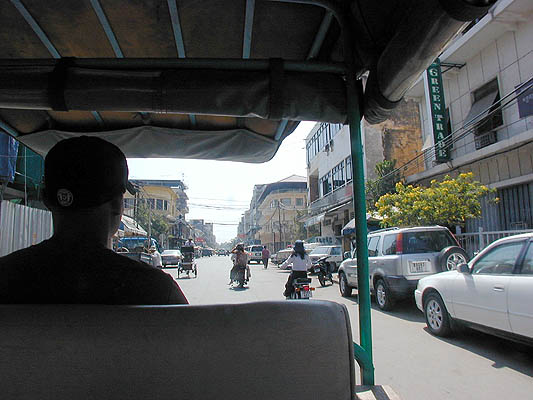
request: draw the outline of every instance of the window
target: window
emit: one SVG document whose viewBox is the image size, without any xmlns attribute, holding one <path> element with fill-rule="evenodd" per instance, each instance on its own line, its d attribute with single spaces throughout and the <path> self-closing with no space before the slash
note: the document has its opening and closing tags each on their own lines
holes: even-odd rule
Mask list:
<svg viewBox="0 0 533 400">
<path fill-rule="evenodd" d="M 332 171 L 333 181 L 333 190 L 343 186 L 345 184 L 344 171 L 344 162 L 341 162 L 341 163 L 334 167 Z"/>
<path fill-rule="evenodd" d="M 529 247 L 524 259 L 521 271 L 521 274 L 524 274 L 533 275 L 533 243 L 530 243 Z"/>
<path fill-rule="evenodd" d="M 503 244 L 496 247 L 491 250 L 477 261 L 474 266 L 472 273 L 475 274 L 511 274 L 519 254 L 525 242 L 521 241 L 517 242 Z"/>
<path fill-rule="evenodd" d="M 352 181 L 352 161 L 350 156 L 345 159 L 346 167 L 346 182 L 348 182 Z"/>
<path fill-rule="evenodd" d="M 147 207 L 151 209 L 154 209 L 155 207 L 155 199 L 147 199 Z"/>
<path fill-rule="evenodd" d="M 465 119 L 465 125 L 474 122 L 475 147 L 479 149 L 494 143 L 497 141 L 497 128 L 503 125 L 503 116 L 502 111 L 499 105 L 500 96 L 499 92 L 497 79 L 494 79 L 473 92 L 472 97 L 473 102 L 469 113 Z"/>
<path fill-rule="evenodd" d="M 331 192 L 331 181 L 330 176 L 331 178 L 331 173 L 329 172 L 320 179 L 321 195 L 324 196 Z"/>
<path fill-rule="evenodd" d="M 281 200 L 281 204 L 286 206 L 290 206 L 292 202 L 291 203 L 291 198 L 282 198 Z"/>
<path fill-rule="evenodd" d="M 394 255 L 396 254 L 397 242 L 397 235 L 395 234 L 391 234 L 393 235 L 388 235 L 384 236 L 383 247 L 383 254 L 386 255 Z"/>
<path fill-rule="evenodd" d="M 159 199 L 157 199 L 156 202 L 156 209 L 159 210 L 163 210 L 163 200 Z"/>
<path fill-rule="evenodd" d="M 429 230 L 431 231 L 413 232 L 407 232 L 403 234 L 403 254 L 432 253 L 437 253 L 446 247 L 451 246 L 456 246 L 458 245 L 447 230 Z"/>
<path fill-rule="evenodd" d="M 278 206 L 279 200 L 275 199 L 276 200 L 272 200 L 270 204 L 270 208 L 277 208 Z"/>
<path fill-rule="evenodd" d="M 333 256 L 342 255 L 341 248 L 339 247 L 333 247 L 331 250 L 330 255 Z"/>
<path fill-rule="evenodd" d="M 296 207 L 303 207 L 304 203 L 304 201 L 303 197 L 297 197 L 296 200 Z"/>
<path fill-rule="evenodd" d="M 168 201 L 166 200 L 164 200 L 163 208 L 164 210 L 168 210 Z"/>
<path fill-rule="evenodd" d="M 130 198 L 125 198 L 124 201 L 124 208 L 128 209 L 130 208 L 134 208 L 134 200 L 136 199 Z"/>
<path fill-rule="evenodd" d="M 369 238 L 368 245 L 368 255 L 369 257 L 373 257 L 378 256 L 378 246 L 380 237 L 379 236 L 376 236 Z"/>
</svg>

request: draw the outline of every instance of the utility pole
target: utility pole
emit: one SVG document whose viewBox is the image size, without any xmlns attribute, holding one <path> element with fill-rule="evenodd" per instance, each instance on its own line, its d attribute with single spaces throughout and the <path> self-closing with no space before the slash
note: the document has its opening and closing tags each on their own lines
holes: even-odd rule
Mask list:
<svg viewBox="0 0 533 400">
<path fill-rule="evenodd" d="M 278 221 L 279 229 L 280 247 L 280 251 L 283 247 L 282 240 L 282 236 L 281 219 L 281 210 L 280 201 L 279 199 L 277 204 L 278 208 Z"/>
</svg>

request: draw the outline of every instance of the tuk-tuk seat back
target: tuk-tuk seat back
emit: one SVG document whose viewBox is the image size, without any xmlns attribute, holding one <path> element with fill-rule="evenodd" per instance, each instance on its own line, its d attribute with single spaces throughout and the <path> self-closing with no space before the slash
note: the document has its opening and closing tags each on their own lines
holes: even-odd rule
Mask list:
<svg viewBox="0 0 533 400">
<path fill-rule="evenodd" d="M 351 329 L 346 307 L 337 303 L 322 301 L 307 302 L 263 302 L 232 305 L 182 306 L 0 305 L 0 391 L 3 399 L 93 399 L 97 398 L 158 399 L 306 399 L 353 399 L 355 382 Z"/>
</svg>

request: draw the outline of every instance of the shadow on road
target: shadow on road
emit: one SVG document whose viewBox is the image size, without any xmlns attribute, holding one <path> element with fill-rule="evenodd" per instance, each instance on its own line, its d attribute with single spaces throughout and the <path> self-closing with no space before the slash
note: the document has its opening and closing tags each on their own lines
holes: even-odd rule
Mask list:
<svg viewBox="0 0 533 400">
<path fill-rule="evenodd" d="M 425 322 L 425 320 L 422 312 L 419 311 L 415 304 L 414 299 L 408 299 L 396 302 L 393 311 L 384 311 L 379 308 L 375 303 L 373 296 L 371 299 L 371 306 L 372 310 L 392 317 L 401 319 L 412 322 Z M 358 305 L 358 297 L 357 292 L 350 297 L 344 298 Z"/>
<path fill-rule="evenodd" d="M 467 328 L 461 328 L 456 332 L 454 337 L 448 338 L 434 337 L 437 339 L 456 346 L 485 358 L 493 362 L 492 367 L 498 369 L 505 368 L 509 368 L 533 378 L 533 347 L 514 342 Z M 427 327 L 423 329 L 429 334 Z"/>
<path fill-rule="evenodd" d="M 238 287 L 231 286 L 230 288 L 229 286 L 229 290 L 237 291 L 238 292 L 245 291 L 249 289 L 250 288 L 246 286 L 244 287 L 240 287 L 236 286 Z"/>
</svg>

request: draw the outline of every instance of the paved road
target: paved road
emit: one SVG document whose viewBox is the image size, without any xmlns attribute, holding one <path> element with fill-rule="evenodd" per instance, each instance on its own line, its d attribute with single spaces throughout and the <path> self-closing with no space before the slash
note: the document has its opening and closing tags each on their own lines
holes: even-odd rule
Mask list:
<svg viewBox="0 0 533 400">
<path fill-rule="evenodd" d="M 533 399 L 533 349 L 469 330 L 454 339 L 439 339 L 426 332 L 423 317 L 412 301 L 401 304 L 395 312 L 383 312 L 376 308 L 372 310 L 374 357 L 376 383 L 391 385 L 402 398 L 407 400 L 476 399 Z M 215 256 L 198 259 L 199 275 L 197 279 L 180 277 L 177 281 L 192 304 L 235 303 L 284 299 L 282 292 L 288 273 L 273 266 L 265 270 L 260 265 L 251 264 L 252 278 L 248 289 L 232 289 L 227 285 L 231 263 L 229 257 Z M 358 327 L 357 296 L 347 299 L 340 297 L 338 285 L 322 288 L 313 277 L 314 298 L 334 301 L 347 305 L 351 317 L 354 340 L 358 341 Z M 167 273 L 176 278 L 176 270 L 166 269 Z"/>
</svg>

